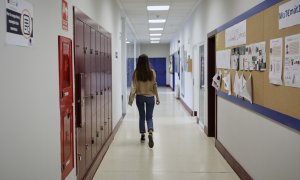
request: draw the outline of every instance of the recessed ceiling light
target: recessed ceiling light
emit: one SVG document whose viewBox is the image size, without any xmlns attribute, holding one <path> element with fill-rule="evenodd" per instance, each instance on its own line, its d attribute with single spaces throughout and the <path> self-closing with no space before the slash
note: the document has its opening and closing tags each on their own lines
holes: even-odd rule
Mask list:
<svg viewBox="0 0 300 180">
<path fill-rule="evenodd" d="M 160 38 L 150 38 L 151 42 L 153 40 L 160 40 Z"/>
<path fill-rule="evenodd" d="M 150 11 L 158 11 L 169 10 L 170 5 L 169 7 L 169 5 L 165 5 L 163 6 L 147 6 L 147 10 Z"/>
<path fill-rule="evenodd" d="M 158 31 L 163 30 L 163 28 L 149 28 L 150 31 Z"/>
<path fill-rule="evenodd" d="M 125 42 L 128 44 L 131 42 L 127 41 Z"/>
<path fill-rule="evenodd" d="M 150 34 L 150 36 L 161 36 L 163 34 Z"/>
<path fill-rule="evenodd" d="M 151 43 L 155 44 L 161 42 L 159 41 L 151 41 Z"/>
<path fill-rule="evenodd" d="M 150 22 L 148 23 L 165 23 L 166 21 L 166 19 L 153 19 L 148 21 Z"/>
</svg>

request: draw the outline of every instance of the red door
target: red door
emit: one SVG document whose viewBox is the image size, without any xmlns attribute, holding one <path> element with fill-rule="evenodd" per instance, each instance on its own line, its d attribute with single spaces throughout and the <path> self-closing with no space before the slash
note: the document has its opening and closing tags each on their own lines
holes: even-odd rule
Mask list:
<svg viewBox="0 0 300 180">
<path fill-rule="evenodd" d="M 65 179 L 66 177 L 74 167 L 74 161 L 73 156 L 74 152 L 73 139 L 73 104 L 72 106 L 73 100 L 73 89 L 72 66 L 72 40 L 61 36 L 59 36 L 59 82 L 60 104 L 60 124 L 61 128 L 60 132 L 61 140 L 61 161 L 62 179 Z"/>
</svg>

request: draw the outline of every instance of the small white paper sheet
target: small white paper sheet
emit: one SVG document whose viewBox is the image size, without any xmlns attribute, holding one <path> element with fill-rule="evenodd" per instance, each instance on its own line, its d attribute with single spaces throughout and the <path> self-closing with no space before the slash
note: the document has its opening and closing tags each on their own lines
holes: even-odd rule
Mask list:
<svg viewBox="0 0 300 180">
<path fill-rule="evenodd" d="M 252 76 L 250 73 L 250 75 L 244 86 L 243 85 L 242 89 L 240 93 L 240 95 L 250 102 L 252 105 Z"/>
<path fill-rule="evenodd" d="M 231 79 L 230 72 L 226 75 L 225 76 L 224 78 L 223 78 L 225 91 L 226 89 L 228 91 L 228 95 L 231 95 Z"/>
<path fill-rule="evenodd" d="M 220 88 L 221 82 L 222 73 L 221 72 L 217 72 L 213 78 L 212 81 L 212 86 L 217 90 L 221 89 Z"/>
</svg>

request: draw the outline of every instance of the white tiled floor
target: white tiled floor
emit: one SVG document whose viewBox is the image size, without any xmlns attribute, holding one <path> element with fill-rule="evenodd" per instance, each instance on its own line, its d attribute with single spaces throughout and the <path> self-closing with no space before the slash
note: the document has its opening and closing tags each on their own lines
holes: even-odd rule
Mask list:
<svg viewBox="0 0 300 180">
<path fill-rule="evenodd" d="M 185 110 L 178 100 L 175 99 L 173 93 L 167 88 L 159 89 L 161 105 L 155 107 L 154 112 L 154 140 L 155 144 L 153 149 L 149 149 L 147 141 L 144 144 L 140 143 L 140 135 L 138 129 L 138 112 L 136 106 L 128 107 L 128 112 L 115 138 L 94 177 L 94 180 L 232 180 L 239 179 L 238 177 L 216 149 L 213 140 L 207 137 L 196 123 L 196 119 L 190 116 Z"/>
</svg>

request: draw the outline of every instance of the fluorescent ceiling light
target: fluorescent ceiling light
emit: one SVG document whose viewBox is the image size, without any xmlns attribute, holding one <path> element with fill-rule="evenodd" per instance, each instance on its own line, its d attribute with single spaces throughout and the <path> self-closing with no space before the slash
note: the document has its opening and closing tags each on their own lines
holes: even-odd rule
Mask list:
<svg viewBox="0 0 300 180">
<path fill-rule="evenodd" d="M 163 6 L 147 6 L 147 10 L 150 11 L 156 11 L 169 10 L 170 5 L 169 7 L 169 5 L 165 5 Z"/>
<path fill-rule="evenodd" d="M 128 44 L 131 42 L 127 41 L 125 42 Z"/>
<path fill-rule="evenodd" d="M 156 44 L 156 43 L 160 43 L 160 41 L 151 41 L 151 43 Z"/>
<path fill-rule="evenodd" d="M 166 21 L 166 19 L 153 19 L 148 21 L 150 22 L 148 23 L 165 23 Z"/>
<path fill-rule="evenodd" d="M 153 40 L 160 40 L 160 38 L 150 38 L 151 42 Z"/>
<path fill-rule="evenodd" d="M 150 36 L 161 36 L 163 34 L 159 33 L 161 34 L 150 34 Z"/>
<path fill-rule="evenodd" d="M 163 30 L 163 28 L 149 28 L 150 31 L 158 31 Z"/>
</svg>

